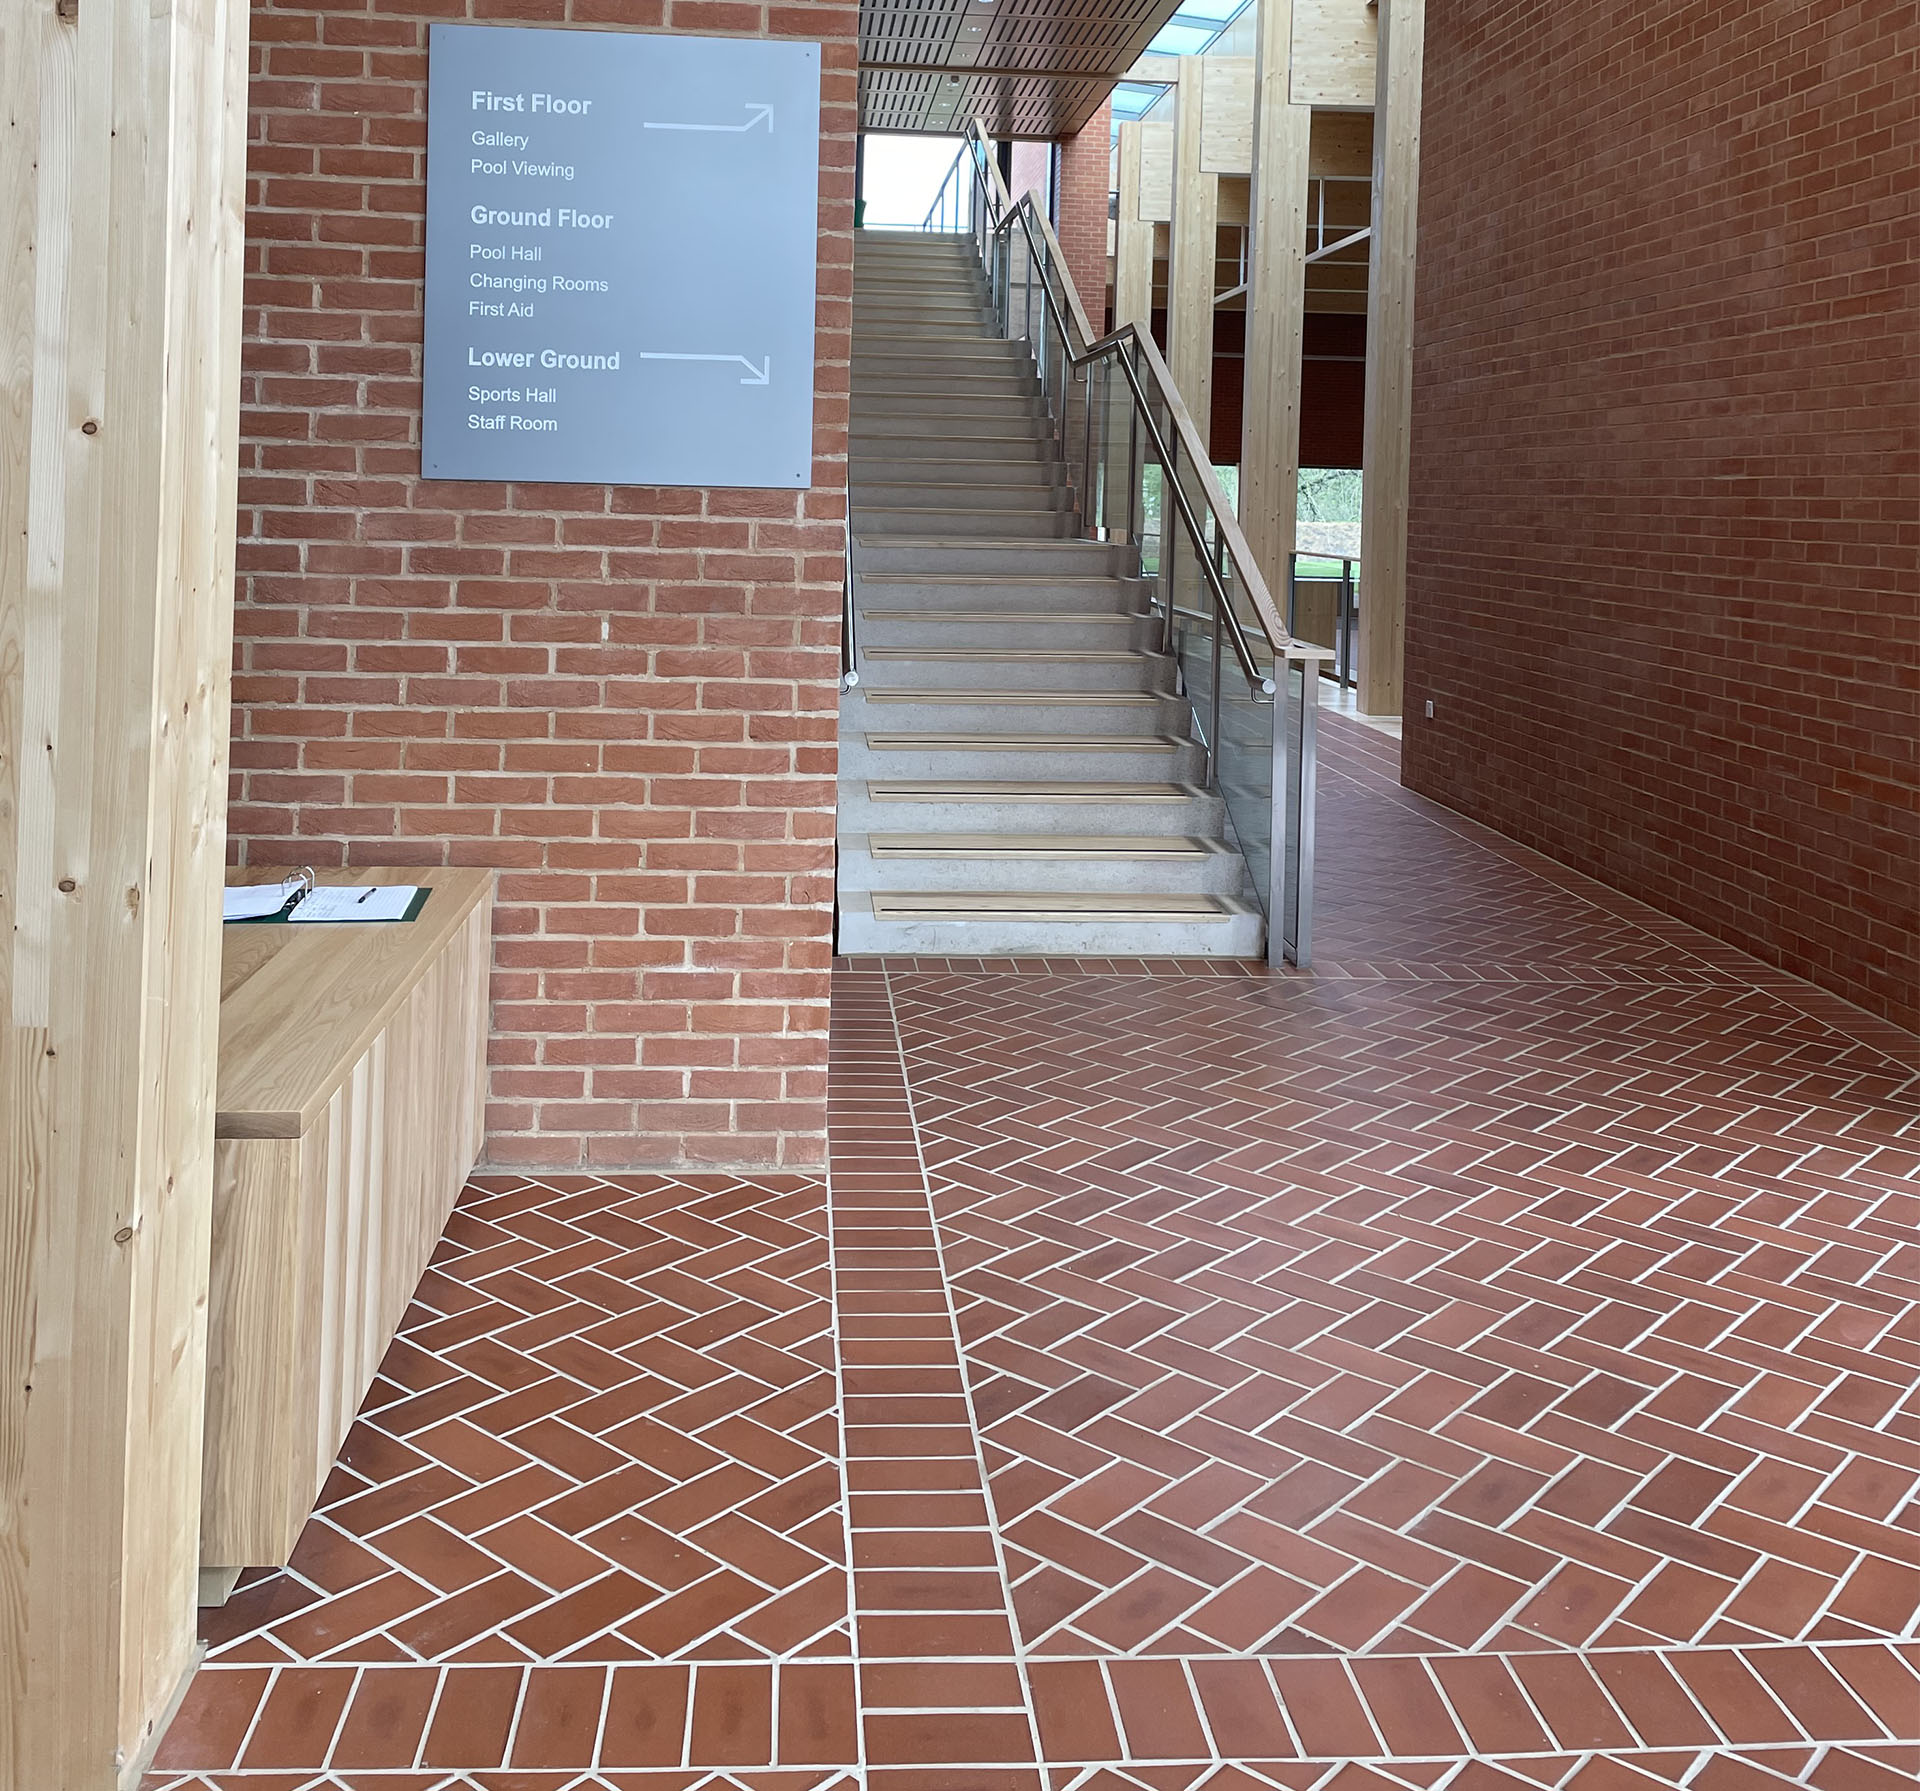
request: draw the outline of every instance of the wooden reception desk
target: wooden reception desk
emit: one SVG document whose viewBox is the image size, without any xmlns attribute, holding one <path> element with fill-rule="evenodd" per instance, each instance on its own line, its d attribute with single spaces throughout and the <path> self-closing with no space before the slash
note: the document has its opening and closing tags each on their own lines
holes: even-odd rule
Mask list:
<svg viewBox="0 0 1920 1791">
<path fill-rule="evenodd" d="M 365 870 L 328 873 L 323 883 L 426 883 L 432 892 L 413 922 L 336 925 L 244 924 L 224 928 L 217 1105 L 202 1537 L 203 1578 L 246 1566 L 284 1565 L 483 1145 L 493 873 L 475 870 Z M 278 871 L 230 872 L 230 882 L 278 881 Z"/>
</svg>

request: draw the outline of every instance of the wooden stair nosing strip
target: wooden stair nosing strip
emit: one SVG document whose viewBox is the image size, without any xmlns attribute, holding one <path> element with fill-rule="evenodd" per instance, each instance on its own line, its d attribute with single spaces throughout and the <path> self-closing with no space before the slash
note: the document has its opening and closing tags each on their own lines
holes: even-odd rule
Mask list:
<svg viewBox="0 0 1920 1791">
<path fill-rule="evenodd" d="M 949 517 L 991 515 L 997 519 L 1060 517 L 1066 512 L 1048 506 L 1015 507 L 1000 505 L 989 507 L 959 505 L 938 507 L 919 504 L 862 503 L 855 506 L 865 519 L 877 516 Z M 1024 537 L 997 538 L 989 536 L 988 540 L 1024 540 Z"/>
<path fill-rule="evenodd" d="M 860 586 L 894 584 L 956 584 L 1023 585 L 1092 584 L 1109 585 L 1129 581 L 1119 574 L 1083 574 L 1065 573 L 1051 576 L 1026 574 L 929 572 L 923 573 L 888 571 L 868 573 L 855 570 L 855 583 Z"/>
<path fill-rule="evenodd" d="M 993 550 L 1022 553 L 1099 550 L 1110 551 L 1107 544 L 1066 536 L 1032 538 L 976 536 L 941 537 L 886 534 L 864 534 L 856 532 L 853 537 L 856 544 L 866 547 L 890 550 L 913 549 L 962 550 L 970 551 Z M 1089 575 L 1082 576 L 1120 576 L 1116 574 Z M 1027 575 L 1030 580 L 1038 580 L 1038 575 Z"/>
<path fill-rule="evenodd" d="M 1158 861 L 1203 859 L 1221 855 L 1225 846 L 1198 836 L 1071 835 L 974 833 L 885 833 L 867 835 L 868 853 L 873 859 L 995 860 Z"/>
<path fill-rule="evenodd" d="M 1148 611 L 1100 611 L 1078 610 L 1042 611 L 988 610 L 979 611 L 870 608 L 862 605 L 859 612 L 863 620 L 933 622 L 956 625 L 1048 624 L 1126 626 L 1155 619 Z"/>
<path fill-rule="evenodd" d="M 874 645 L 860 648 L 863 657 L 878 661 L 952 661 L 974 663 L 1148 664 L 1162 656 L 1131 649 L 1003 648 L 945 647 L 909 645 Z"/>
<path fill-rule="evenodd" d="M 932 689 L 884 689 L 863 684 L 858 688 L 868 702 L 971 706 L 1017 705 L 1022 706 L 1136 707 L 1168 704 L 1179 700 L 1170 692 L 1128 691 Z"/>
<path fill-rule="evenodd" d="M 1063 781 L 966 779 L 868 780 L 866 786 L 868 800 L 880 803 L 972 802 L 993 803 L 1105 803 L 1189 801 L 1206 796 L 1197 786 L 1173 782 L 1067 782 Z"/>
<path fill-rule="evenodd" d="M 1114 735 L 1009 734 L 965 734 L 957 732 L 891 732 L 869 732 L 863 736 L 870 751 L 898 751 L 1112 751 L 1163 750 L 1188 746 L 1188 741 L 1170 734 Z"/>
<path fill-rule="evenodd" d="M 987 919 L 1135 924 L 1156 922 L 1227 921 L 1237 912 L 1216 897 L 1205 895 L 1126 896 L 1043 892 L 912 892 L 872 891 L 869 900 L 876 920 Z"/>
</svg>

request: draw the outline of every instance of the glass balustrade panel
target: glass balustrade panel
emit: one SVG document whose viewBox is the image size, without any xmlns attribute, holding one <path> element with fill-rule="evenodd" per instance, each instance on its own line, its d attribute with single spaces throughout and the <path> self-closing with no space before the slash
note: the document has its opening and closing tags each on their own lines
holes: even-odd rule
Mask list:
<svg viewBox="0 0 1920 1791">
<path fill-rule="evenodd" d="M 1230 648 L 1222 654 L 1220 680 L 1219 741 L 1215 759 L 1216 780 L 1225 804 L 1231 832 L 1249 869 L 1249 898 L 1267 912 L 1272 880 L 1274 814 L 1273 799 L 1275 703 L 1261 686 L 1275 672 L 1264 634 L 1255 629 L 1243 629 L 1243 643 L 1252 662 L 1252 675 L 1239 652 Z M 1236 614 L 1252 612 L 1230 555 L 1218 553 L 1214 562 L 1228 603 Z"/>
</svg>

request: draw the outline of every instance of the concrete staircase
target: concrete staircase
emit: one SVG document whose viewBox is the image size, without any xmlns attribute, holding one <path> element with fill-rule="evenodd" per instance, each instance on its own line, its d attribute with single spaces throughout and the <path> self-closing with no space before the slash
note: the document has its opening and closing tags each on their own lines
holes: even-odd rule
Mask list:
<svg viewBox="0 0 1920 1791">
<path fill-rule="evenodd" d="M 985 284 L 967 238 L 860 231 L 854 275 L 850 465 L 853 574 L 861 682 L 841 697 L 838 896 L 841 952 L 942 955 L 1259 956 L 1264 933 L 1241 856 L 1225 839 L 1221 801 L 1195 786 L 1205 767 L 1139 580 L 1128 576 L 1130 551 L 1077 540 L 1065 474 L 1047 445 L 1042 398 L 1028 349 L 992 335 Z"/>
</svg>

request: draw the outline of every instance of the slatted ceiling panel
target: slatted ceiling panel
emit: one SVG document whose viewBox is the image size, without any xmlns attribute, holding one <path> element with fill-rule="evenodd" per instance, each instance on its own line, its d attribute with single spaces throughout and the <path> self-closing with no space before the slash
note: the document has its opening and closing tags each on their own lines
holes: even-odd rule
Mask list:
<svg viewBox="0 0 1920 1791">
<path fill-rule="evenodd" d="M 890 0 L 884 5 L 863 5 L 861 12 L 861 58 L 863 63 L 926 63 L 937 67 L 945 63 L 966 8 L 966 0 Z"/>
<path fill-rule="evenodd" d="M 1143 49 L 1170 10 L 1159 0 L 997 0 L 978 60 L 990 66 L 1098 69 L 1119 58 L 1118 67 L 1124 70 L 1136 39 Z"/>
<path fill-rule="evenodd" d="M 863 126 L 878 131 L 916 132 L 929 129 L 928 117 L 944 77 L 872 70 L 860 76 L 860 107 Z"/>
<path fill-rule="evenodd" d="M 996 0 L 990 7 L 973 0 L 861 0 L 861 125 L 868 130 L 952 132 L 976 117 L 997 137 L 1050 138 L 1073 135 L 1097 110 L 1114 84 L 1177 8 L 1178 0 Z M 961 75 L 959 83 L 947 83 L 948 71 Z"/>
<path fill-rule="evenodd" d="M 939 133 L 959 130 L 976 117 L 994 138 L 1035 139 L 1067 135 L 1098 106 L 1107 89 L 1101 81 L 1061 81 L 1045 77 L 965 76 L 953 84 L 945 74 L 920 75 L 898 71 L 868 71 L 861 76 L 861 111 L 864 128 L 878 131 Z"/>
<path fill-rule="evenodd" d="M 990 134 L 996 138 L 1042 138 L 1070 134 L 1064 120 L 1071 116 L 1068 95 L 1092 84 L 1086 83 L 1064 83 L 1040 77 L 998 77 L 963 78 L 962 87 L 968 91 L 971 114 L 979 117 Z M 1098 104 L 1097 97 L 1087 108 L 1090 113 Z"/>
<path fill-rule="evenodd" d="M 1098 110 L 1110 91 L 1111 83 L 1097 80 L 1062 81 L 1055 80 L 1047 83 L 1047 110 L 1044 121 L 1036 113 L 1030 125 L 1024 122 L 1012 134 L 1017 136 L 1066 137 L 1075 133 Z"/>
</svg>

